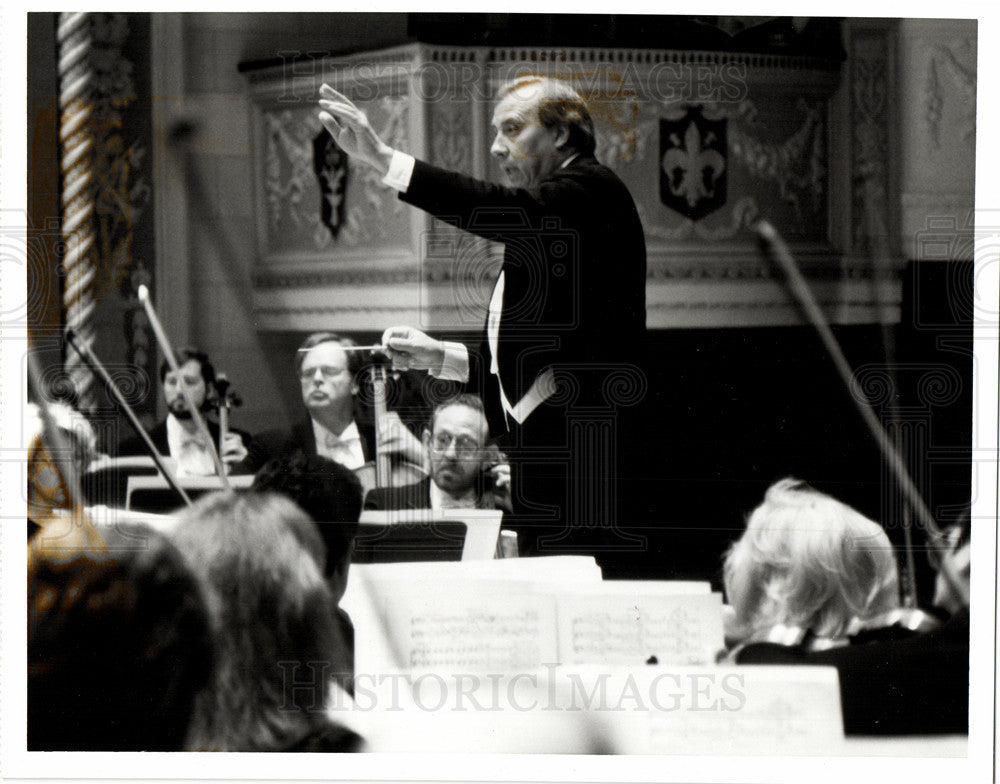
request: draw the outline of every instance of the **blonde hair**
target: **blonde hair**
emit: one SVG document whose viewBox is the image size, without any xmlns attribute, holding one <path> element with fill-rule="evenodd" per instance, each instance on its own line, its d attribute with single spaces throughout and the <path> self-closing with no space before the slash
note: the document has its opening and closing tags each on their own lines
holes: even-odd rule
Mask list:
<svg viewBox="0 0 1000 784">
<path fill-rule="evenodd" d="M 803 627 L 822 637 L 842 637 L 853 618 L 867 619 L 898 607 L 898 573 L 891 545 L 882 527 L 843 503 L 794 478 L 785 478 L 770 486 L 761 505 L 751 513 L 745 534 L 729 549 L 724 562 L 724 580 L 727 597 L 734 610 L 738 637 L 750 639 L 779 624 Z"/>
</svg>

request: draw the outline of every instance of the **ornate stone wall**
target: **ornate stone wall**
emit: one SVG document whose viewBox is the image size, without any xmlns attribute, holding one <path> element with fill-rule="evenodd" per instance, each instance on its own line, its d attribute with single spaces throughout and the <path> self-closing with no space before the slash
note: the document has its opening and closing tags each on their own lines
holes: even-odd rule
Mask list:
<svg viewBox="0 0 1000 784">
<path fill-rule="evenodd" d="M 434 328 L 475 328 L 481 324 L 498 259 L 493 249 L 402 204 L 367 170 L 328 152 L 332 174 L 317 175 L 321 131 L 314 99 L 322 81 L 337 85 L 367 111 L 376 129 L 390 143 L 446 167 L 489 179 L 499 175 L 489 157 L 491 111 L 497 85 L 520 73 L 545 73 L 570 80 L 590 102 L 597 126 L 599 159 L 616 170 L 635 197 L 646 232 L 649 255 L 647 324 L 652 328 L 801 324 L 798 308 L 758 245 L 752 226 L 765 217 L 782 231 L 834 323 L 862 323 L 899 316 L 899 233 L 895 64 L 898 21 L 850 22 L 845 29 L 846 63 L 815 58 L 658 50 L 448 47 L 417 44 L 338 58 L 307 60 L 247 73 L 252 101 L 260 253 L 254 277 L 256 310 L 264 329 L 377 329 L 399 321 Z M 954 58 L 943 50 L 927 55 L 940 77 Z M 951 131 L 952 113 L 936 127 Z M 924 115 L 925 135 L 932 141 L 933 129 Z"/>
</svg>

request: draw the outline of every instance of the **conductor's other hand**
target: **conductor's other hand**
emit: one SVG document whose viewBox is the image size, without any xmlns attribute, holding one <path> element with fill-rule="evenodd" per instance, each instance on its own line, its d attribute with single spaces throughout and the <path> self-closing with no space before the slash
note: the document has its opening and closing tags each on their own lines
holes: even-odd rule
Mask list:
<svg viewBox="0 0 1000 784">
<path fill-rule="evenodd" d="M 377 170 L 384 177 L 388 172 L 393 150 L 381 140 L 370 124 L 366 114 L 345 96 L 324 83 L 320 88 L 320 96 L 319 105 L 322 110 L 318 116 L 320 121 L 337 143 L 348 155 L 364 161 Z"/>
<path fill-rule="evenodd" d="M 445 357 L 445 348 L 443 343 L 414 328 L 402 326 L 388 328 L 382 335 L 382 345 L 388 347 L 394 368 L 398 370 L 422 369 L 440 373 Z"/>
</svg>

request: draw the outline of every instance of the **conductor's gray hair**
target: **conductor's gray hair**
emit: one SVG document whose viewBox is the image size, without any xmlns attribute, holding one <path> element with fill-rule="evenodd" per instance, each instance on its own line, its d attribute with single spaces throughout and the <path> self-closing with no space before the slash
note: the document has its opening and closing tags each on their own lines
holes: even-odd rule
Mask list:
<svg viewBox="0 0 1000 784">
<path fill-rule="evenodd" d="M 778 624 L 802 627 L 821 637 L 843 637 L 852 618 L 865 620 L 898 607 L 898 573 L 892 547 L 882 527 L 847 505 L 793 478 L 785 478 L 768 488 L 763 503 L 751 513 L 745 534 L 729 549 L 724 562 L 724 581 L 727 598 L 734 610 L 740 639 L 752 640 Z"/>
<path fill-rule="evenodd" d="M 590 155 L 596 149 L 596 138 L 592 116 L 584 99 L 567 81 L 551 77 L 534 75 L 525 75 L 500 85 L 497 98 L 502 99 L 513 93 L 536 102 L 539 123 L 545 128 L 566 127 L 569 135 L 565 147 L 569 151 Z"/>
</svg>

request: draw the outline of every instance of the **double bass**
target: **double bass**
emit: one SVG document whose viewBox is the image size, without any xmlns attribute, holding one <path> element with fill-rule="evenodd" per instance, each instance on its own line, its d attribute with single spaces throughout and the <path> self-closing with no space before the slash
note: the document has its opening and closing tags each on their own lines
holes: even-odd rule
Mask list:
<svg viewBox="0 0 1000 784">
<path fill-rule="evenodd" d="M 407 459 L 388 452 L 384 446 L 386 433 L 382 431 L 386 425 L 388 410 L 388 375 L 387 368 L 390 364 L 390 359 L 379 347 L 370 349 L 370 363 L 366 371 L 371 397 L 374 416 L 375 434 L 374 459 L 357 468 L 355 472 L 362 484 L 365 494 L 375 488 L 395 487 L 416 483 L 427 477 L 427 473 L 423 467 Z"/>
</svg>

